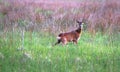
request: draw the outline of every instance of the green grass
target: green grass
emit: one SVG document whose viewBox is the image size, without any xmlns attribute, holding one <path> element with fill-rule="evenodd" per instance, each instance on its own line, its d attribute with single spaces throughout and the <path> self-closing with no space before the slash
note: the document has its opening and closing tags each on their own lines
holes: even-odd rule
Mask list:
<svg viewBox="0 0 120 72">
<path fill-rule="evenodd" d="M 79 39 L 78 45 L 76 45 L 72 43 L 68 43 L 68 44 L 64 46 L 61 44 L 56 46 L 52 46 L 56 41 L 55 37 L 52 35 L 43 35 L 39 33 L 36 32 L 31 34 L 29 32 L 25 32 L 24 43 L 23 48 L 22 46 L 22 42 L 21 38 L 20 33 L 12 33 L 8 32 L 4 37 L 1 34 L 0 38 L 0 72 L 120 72 L 120 47 L 119 49 L 120 43 L 120 35 L 110 37 L 106 35 L 102 35 L 99 33 L 94 36 L 92 36 L 88 33 L 83 32 L 83 33 L 80 40 Z"/>
</svg>

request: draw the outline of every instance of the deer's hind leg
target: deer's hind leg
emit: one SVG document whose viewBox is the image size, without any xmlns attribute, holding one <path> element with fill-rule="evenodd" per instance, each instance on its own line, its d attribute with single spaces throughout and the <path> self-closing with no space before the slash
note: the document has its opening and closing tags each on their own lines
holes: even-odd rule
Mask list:
<svg viewBox="0 0 120 72">
<path fill-rule="evenodd" d="M 56 45 L 60 43 L 61 43 L 61 39 L 57 39 L 59 40 L 54 44 Z"/>
<path fill-rule="evenodd" d="M 67 43 L 67 39 L 66 38 L 62 38 L 61 41 L 65 46 Z"/>
</svg>

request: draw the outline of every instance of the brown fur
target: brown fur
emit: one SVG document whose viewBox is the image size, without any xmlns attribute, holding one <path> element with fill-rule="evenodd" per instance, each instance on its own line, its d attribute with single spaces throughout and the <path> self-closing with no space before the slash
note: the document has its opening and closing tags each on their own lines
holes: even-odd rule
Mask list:
<svg viewBox="0 0 120 72">
<path fill-rule="evenodd" d="M 74 42 L 76 45 L 80 37 L 82 30 L 82 26 L 81 28 L 82 22 L 77 21 L 77 22 L 79 25 L 79 27 L 75 30 L 70 32 L 64 33 L 60 33 L 58 36 L 58 41 L 54 44 L 56 45 L 62 42 L 63 44 L 67 44 L 69 42 Z"/>
</svg>

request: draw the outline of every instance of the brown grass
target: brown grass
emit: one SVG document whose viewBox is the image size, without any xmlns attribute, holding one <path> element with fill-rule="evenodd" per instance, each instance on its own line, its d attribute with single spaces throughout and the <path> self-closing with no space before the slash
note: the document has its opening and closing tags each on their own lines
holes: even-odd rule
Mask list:
<svg viewBox="0 0 120 72">
<path fill-rule="evenodd" d="M 16 0 L 7 0 L 5 1 L 1 1 L 0 4 L 0 22 L 3 27 L 2 30 L 6 31 L 19 28 L 21 26 L 26 28 L 26 30 L 31 31 L 45 31 L 54 34 L 58 33 L 62 31 L 67 31 L 71 29 L 73 30 L 76 26 L 77 24 L 75 21 L 80 19 L 83 18 L 85 23 L 85 30 L 86 30 L 94 34 L 99 31 L 103 33 L 109 33 L 107 34 L 115 33 L 119 33 L 120 31 L 120 1 L 118 0 L 102 0 L 98 2 L 99 1 L 88 1 L 86 0 L 82 2 L 83 1 L 78 1 L 70 0 L 68 1 L 64 0 L 60 1 L 54 0 L 48 1 L 50 0 L 41 1 L 43 0 L 28 1 L 30 0 L 20 0 L 22 1 Z"/>
</svg>

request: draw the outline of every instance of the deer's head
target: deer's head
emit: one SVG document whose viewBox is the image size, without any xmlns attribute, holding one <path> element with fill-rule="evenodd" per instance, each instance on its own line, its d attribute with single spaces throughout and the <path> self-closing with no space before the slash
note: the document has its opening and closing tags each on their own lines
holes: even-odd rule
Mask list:
<svg viewBox="0 0 120 72">
<path fill-rule="evenodd" d="M 83 28 L 83 24 L 85 24 L 81 21 L 76 20 L 78 21 L 76 22 L 79 24 L 79 28 L 83 29 L 81 28 Z"/>
</svg>

